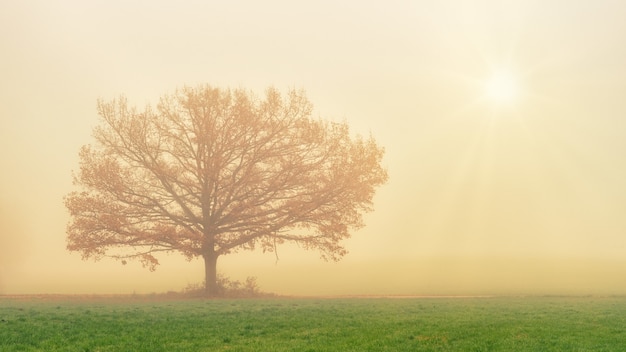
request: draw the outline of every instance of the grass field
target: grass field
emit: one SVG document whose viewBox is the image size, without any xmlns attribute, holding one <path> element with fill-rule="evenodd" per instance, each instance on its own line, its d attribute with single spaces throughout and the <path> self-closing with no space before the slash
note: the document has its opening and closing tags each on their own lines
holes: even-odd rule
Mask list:
<svg viewBox="0 0 626 352">
<path fill-rule="evenodd" d="M 113 298 L 0 297 L 0 351 L 347 351 L 618 351 L 626 349 L 626 298 L 618 297 L 583 298 L 579 297 L 399 298 L 369 298 L 307 299 L 300 298 L 188 300 Z"/>
</svg>

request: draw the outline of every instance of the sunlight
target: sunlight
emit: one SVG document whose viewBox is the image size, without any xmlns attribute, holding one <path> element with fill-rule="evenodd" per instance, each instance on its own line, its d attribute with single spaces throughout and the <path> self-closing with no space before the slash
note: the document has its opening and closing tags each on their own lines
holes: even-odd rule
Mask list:
<svg viewBox="0 0 626 352">
<path fill-rule="evenodd" d="M 485 93 L 487 98 L 491 101 L 497 104 L 509 104 L 515 101 L 519 95 L 519 90 L 518 83 L 515 76 L 509 70 L 499 70 L 492 73 L 491 77 L 485 82 Z"/>
</svg>

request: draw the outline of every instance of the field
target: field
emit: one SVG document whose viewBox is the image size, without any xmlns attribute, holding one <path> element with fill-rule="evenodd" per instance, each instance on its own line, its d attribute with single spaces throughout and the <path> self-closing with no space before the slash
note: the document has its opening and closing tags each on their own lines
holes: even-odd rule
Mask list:
<svg viewBox="0 0 626 352">
<path fill-rule="evenodd" d="M 300 298 L 185 300 L 144 297 L 140 299 L 132 297 L 0 297 L 0 351 L 348 351 L 617 351 L 626 348 L 626 297 L 540 297 L 442 298 Z"/>
</svg>

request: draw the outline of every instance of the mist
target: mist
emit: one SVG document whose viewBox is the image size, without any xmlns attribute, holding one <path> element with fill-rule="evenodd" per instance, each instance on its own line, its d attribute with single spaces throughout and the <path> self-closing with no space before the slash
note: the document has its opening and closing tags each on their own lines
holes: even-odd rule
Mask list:
<svg viewBox="0 0 626 352">
<path fill-rule="evenodd" d="M 397 1 L 378 3 L 320 1 L 301 5 L 287 1 L 214 3 L 37 1 L 0 3 L 0 49 L 3 55 L 0 73 L 0 212 L 0 294 L 65 293 L 149 293 L 180 289 L 203 280 L 202 261 L 187 261 L 176 254 L 159 256 L 161 265 L 152 273 L 134 261 L 125 266 L 113 260 L 83 261 L 80 254 L 66 251 L 66 227 L 70 218 L 62 199 L 72 189 L 72 172 L 78 170 L 78 150 L 92 141 L 92 129 L 98 122 L 95 102 L 125 95 L 137 108 L 157 104 L 160 96 L 186 85 L 206 84 L 252 90 L 260 95 L 270 84 L 280 90 L 303 89 L 314 106 L 314 115 L 333 121 L 345 121 L 354 133 L 373 136 L 386 151 L 383 163 L 389 174 L 389 182 L 378 190 L 364 226 L 344 242 L 349 254 L 338 263 L 321 261 L 318 254 L 291 244 L 278 248 L 278 253 L 240 252 L 220 258 L 218 271 L 238 281 L 255 275 L 262 290 L 293 295 L 428 294 L 626 294 L 626 216 L 626 122 L 626 64 L 626 3 L 607 1 L 536 2 L 532 1 L 458 1 L 443 2 Z M 516 85 L 505 101 L 484 91 L 494 73 L 504 68 Z"/>
<path fill-rule="evenodd" d="M 2 294 L 10 283 L 12 275 L 15 275 L 17 268 L 24 262 L 29 243 L 29 237 L 22 224 L 24 220 L 23 217 L 17 209 L 15 204 L 11 207 L 4 203 L 0 203 L 0 294 Z"/>
</svg>

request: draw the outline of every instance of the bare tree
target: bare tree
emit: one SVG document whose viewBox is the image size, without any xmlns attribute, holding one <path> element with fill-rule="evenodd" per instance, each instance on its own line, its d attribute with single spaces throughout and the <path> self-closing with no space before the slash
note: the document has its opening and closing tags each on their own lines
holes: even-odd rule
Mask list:
<svg viewBox="0 0 626 352">
<path fill-rule="evenodd" d="M 339 260 L 346 252 L 340 241 L 350 236 L 350 230 L 363 226 L 362 213 L 371 210 L 375 188 L 387 181 L 387 174 L 380 164 L 384 151 L 372 138 L 351 137 L 346 123 L 325 122 L 311 117 L 312 107 L 302 91 L 290 91 L 284 96 L 270 87 L 262 99 L 245 90 L 226 90 L 208 86 L 188 87 L 163 97 L 155 109 L 148 107 L 142 111 L 129 107 L 125 98 L 97 104 L 102 123 L 94 129 L 95 144 L 83 146 L 80 152 L 80 170 L 74 176 L 74 184 L 81 189 L 65 196 L 65 204 L 72 216 L 67 230 L 67 249 L 82 253 L 83 259 L 109 257 L 120 260 L 139 259 L 153 271 L 158 264 L 155 253 L 177 251 L 189 258 L 202 257 L 204 261 L 206 290 L 209 295 L 216 294 L 216 262 L 219 257 L 242 249 L 275 252 L 276 246 L 287 241 L 295 242 L 304 248 L 319 250 L 323 259 Z"/>
</svg>

